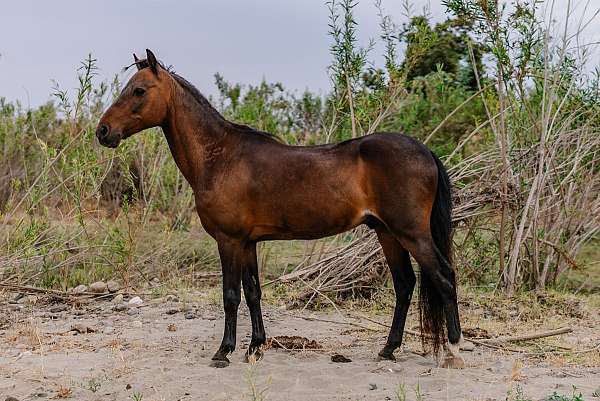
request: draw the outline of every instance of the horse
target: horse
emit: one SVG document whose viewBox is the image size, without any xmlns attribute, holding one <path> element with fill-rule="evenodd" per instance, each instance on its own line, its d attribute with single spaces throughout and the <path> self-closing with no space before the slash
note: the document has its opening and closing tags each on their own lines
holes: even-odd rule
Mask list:
<svg viewBox="0 0 600 401">
<path fill-rule="evenodd" d="M 258 242 L 271 240 L 316 239 L 344 232 L 364 224 L 375 231 L 390 270 L 396 297 L 392 325 L 385 345 L 378 354 L 378 358 L 395 361 L 394 352 L 401 345 L 406 318 L 416 281 L 410 256 L 420 265 L 420 324 L 423 338 L 430 342 L 438 356 L 442 344 L 447 351 L 446 360 L 451 367 L 461 367 L 464 362 L 458 350 L 462 338 L 456 292 L 456 277 L 452 262 L 451 183 L 441 160 L 424 145 L 415 139 L 399 133 L 376 133 L 338 143 L 314 146 L 290 146 L 281 142 L 274 135 L 226 120 L 191 83 L 160 63 L 149 49 L 144 60 L 133 57 L 137 70 L 99 121 L 95 134 L 101 145 L 115 149 L 121 141 L 145 129 L 161 127 L 178 168 L 193 190 L 197 212 L 203 229 L 217 242 L 222 272 L 222 291 L 225 320 L 222 341 L 211 362 L 214 367 L 229 366 L 228 355 L 235 351 L 237 316 L 242 287 L 251 318 L 252 336 L 245 358 L 249 361 L 261 359 L 266 338 L 261 309 L 261 294 L 256 247 Z"/>
</svg>

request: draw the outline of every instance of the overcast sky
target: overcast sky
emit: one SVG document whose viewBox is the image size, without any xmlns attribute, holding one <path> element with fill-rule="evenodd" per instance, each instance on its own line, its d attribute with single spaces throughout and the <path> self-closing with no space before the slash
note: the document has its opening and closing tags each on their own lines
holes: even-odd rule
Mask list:
<svg viewBox="0 0 600 401">
<path fill-rule="evenodd" d="M 36 106 L 50 99 L 53 78 L 64 88 L 75 87 L 76 69 L 89 52 L 98 60 L 99 79 L 107 79 L 120 72 L 123 66 L 131 62 L 133 51 L 143 56 L 145 47 L 152 49 L 160 60 L 173 65 L 178 72 L 196 85 L 205 94 L 215 94 L 213 74 L 220 72 L 229 82 L 256 83 L 262 79 L 282 82 L 288 89 L 301 91 L 307 88 L 323 93 L 330 87 L 325 68 L 329 63 L 328 13 L 324 0 L 137 0 L 105 0 L 101 1 L 71 0 L 38 1 L 34 0 L 3 1 L 0 17 L 0 96 L 12 101 L 18 99 L 26 106 Z M 361 44 L 367 45 L 369 39 L 378 37 L 379 21 L 372 0 L 362 0 L 356 10 Z M 440 0 L 413 0 L 415 12 L 428 7 L 435 20 L 446 18 Z M 405 21 L 402 16 L 402 0 L 383 0 L 384 9 L 400 23 Z M 600 31 L 599 23 L 590 26 L 591 35 Z M 569 0 L 556 0 L 561 10 Z"/>
</svg>

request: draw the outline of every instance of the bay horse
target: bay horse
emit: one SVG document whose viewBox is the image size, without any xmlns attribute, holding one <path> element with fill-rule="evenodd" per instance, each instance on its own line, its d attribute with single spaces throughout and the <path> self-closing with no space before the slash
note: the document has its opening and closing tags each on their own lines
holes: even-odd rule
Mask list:
<svg viewBox="0 0 600 401">
<path fill-rule="evenodd" d="M 186 80 L 163 66 L 148 49 L 146 59 L 133 58 L 138 71 L 133 75 L 117 98 L 100 119 L 96 132 L 99 143 L 115 149 L 121 141 L 140 131 L 161 126 L 177 166 L 193 190 L 197 212 L 204 230 L 217 241 L 222 271 L 225 322 L 222 342 L 210 364 L 219 368 L 229 365 L 228 355 L 235 350 L 237 317 L 242 285 L 252 324 L 252 338 L 245 357 L 257 360 L 263 356 L 261 348 L 266 339 L 261 310 L 261 294 L 256 249 L 257 242 L 270 240 L 315 239 L 344 232 L 362 224 L 375 230 L 391 273 L 396 296 L 396 303 L 390 333 L 378 358 L 395 360 L 393 353 L 401 344 L 407 314 L 416 280 L 410 260 L 411 254 L 420 266 L 420 328 L 437 353 L 447 330 L 448 341 L 445 345 L 450 366 L 458 367 L 463 364 L 458 345 L 462 339 L 457 302 L 455 273 L 451 264 L 451 191 L 449 178 L 440 160 L 424 145 L 411 137 L 396 133 L 377 133 L 335 144 L 315 146 L 287 146 L 271 135 L 227 120 Z"/>
</svg>

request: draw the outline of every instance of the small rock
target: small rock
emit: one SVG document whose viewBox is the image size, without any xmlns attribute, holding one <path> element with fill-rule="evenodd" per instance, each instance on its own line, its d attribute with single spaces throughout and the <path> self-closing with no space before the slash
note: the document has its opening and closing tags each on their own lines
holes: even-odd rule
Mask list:
<svg viewBox="0 0 600 401">
<path fill-rule="evenodd" d="M 171 308 L 166 311 L 167 316 L 168 315 L 173 315 L 179 312 L 180 311 L 176 308 Z"/>
<path fill-rule="evenodd" d="M 63 304 L 61 305 L 57 305 L 50 308 L 50 312 L 53 313 L 57 313 L 62 312 L 66 310 L 67 310 L 67 306 Z"/>
<path fill-rule="evenodd" d="M 96 329 L 90 326 L 88 326 L 84 324 L 74 324 L 71 329 L 71 331 L 74 331 L 81 334 L 93 333 L 96 332 Z"/>
<path fill-rule="evenodd" d="M 377 389 L 377 385 L 374 383 L 370 383 L 369 386 L 369 390 L 375 390 Z"/>
<path fill-rule="evenodd" d="M 88 291 L 88 287 L 85 285 L 82 284 L 75 287 L 71 290 L 71 293 L 76 295 L 84 293 Z"/>
<path fill-rule="evenodd" d="M 111 309 L 116 312 L 122 312 L 128 310 L 129 308 L 128 304 L 124 303 L 121 303 L 116 305 Z"/>
<path fill-rule="evenodd" d="M 123 303 L 124 299 L 123 294 L 118 294 L 113 298 L 112 302 L 116 304 L 120 304 Z"/>
<path fill-rule="evenodd" d="M 33 305 L 38 302 L 38 297 L 34 295 L 28 295 L 26 296 L 21 298 L 17 301 L 19 305 L 20 304 L 24 304 Z"/>
<path fill-rule="evenodd" d="M 30 351 L 23 351 L 25 352 L 20 352 L 18 356 L 15 358 L 18 360 L 24 357 L 27 357 L 32 355 L 34 354 Z"/>
<path fill-rule="evenodd" d="M 20 299 L 24 297 L 24 294 L 22 293 L 16 293 L 9 299 L 9 303 L 17 303 Z"/>
<path fill-rule="evenodd" d="M 600 385 L 592 394 L 593 397 L 600 398 Z"/>
<path fill-rule="evenodd" d="M 132 322 L 132 326 L 135 328 L 141 328 L 143 325 L 141 321 L 137 320 Z"/>
<path fill-rule="evenodd" d="M 38 392 L 34 394 L 34 396 L 40 398 L 44 398 L 48 397 L 48 394 L 44 392 Z"/>
<path fill-rule="evenodd" d="M 16 398 L 11 396 L 9 396 L 4 400 L 7 401 L 20 401 Z"/>
<path fill-rule="evenodd" d="M 138 296 L 136 296 L 129 300 L 128 305 L 134 307 L 138 307 L 142 305 L 143 304 L 143 300 Z"/>
<path fill-rule="evenodd" d="M 120 290 L 120 287 L 119 283 L 113 280 L 111 280 L 107 282 L 107 287 L 108 291 L 112 293 L 116 292 Z"/>
<path fill-rule="evenodd" d="M 23 309 L 23 306 L 18 304 L 9 304 L 8 307 L 9 310 L 12 311 L 17 312 Z"/>
<path fill-rule="evenodd" d="M 130 308 L 127 312 L 128 315 L 130 316 L 134 316 L 139 314 L 140 313 L 139 309 L 135 308 Z"/>
<path fill-rule="evenodd" d="M 113 334 L 115 330 L 115 328 L 111 326 L 108 326 L 103 329 L 103 334 Z"/>
<path fill-rule="evenodd" d="M 195 313 L 191 311 L 186 311 L 184 315 L 185 319 L 191 320 L 196 318 L 196 314 Z"/>
<path fill-rule="evenodd" d="M 133 387 L 129 384 L 128 384 L 125 386 L 126 390 L 129 390 Z"/>
<path fill-rule="evenodd" d="M 98 281 L 91 284 L 89 288 L 89 291 L 93 293 L 102 293 L 106 292 L 108 288 L 106 283 L 102 281 Z"/>
<path fill-rule="evenodd" d="M 168 302 L 179 302 L 179 300 L 177 296 L 170 294 L 168 295 L 167 295 L 165 299 L 167 303 Z"/>
<path fill-rule="evenodd" d="M 168 325 L 167 330 L 170 332 L 175 332 L 177 329 L 175 324 L 172 323 Z"/>
</svg>

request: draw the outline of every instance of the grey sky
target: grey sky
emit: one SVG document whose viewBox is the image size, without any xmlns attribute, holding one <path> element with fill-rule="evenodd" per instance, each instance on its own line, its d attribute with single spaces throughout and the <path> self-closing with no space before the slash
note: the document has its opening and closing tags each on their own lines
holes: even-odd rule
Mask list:
<svg viewBox="0 0 600 401">
<path fill-rule="evenodd" d="M 99 79 L 106 79 L 121 71 L 122 67 L 131 61 L 133 51 L 143 55 L 144 48 L 151 48 L 165 64 L 173 64 L 176 70 L 207 94 L 215 93 L 213 74 L 220 71 L 229 82 L 256 83 L 264 77 L 270 81 L 279 81 L 292 90 L 310 89 L 323 92 L 330 86 L 325 70 L 329 62 L 328 13 L 324 0 L 206 0 L 202 1 L 172 0 L 106 0 L 102 1 L 58 0 L 50 1 L 20 0 L 3 2 L 0 18 L 0 96 L 12 101 L 18 99 L 25 105 L 36 106 L 50 99 L 53 78 L 64 88 L 75 87 L 75 70 L 90 51 L 98 59 Z M 362 0 L 356 10 L 361 42 L 366 45 L 369 38 L 377 37 L 379 20 L 372 0 Z M 403 22 L 401 0 L 382 0 L 386 11 L 395 17 L 396 22 Z M 445 18 L 441 0 L 431 0 L 430 9 L 434 19 Z M 414 9 L 419 10 L 429 4 L 429 0 L 413 0 Z M 592 25 L 592 31 L 600 32 L 598 27 Z M 565 4 L 568 0 L 555 0 Z"/>
</svg>

